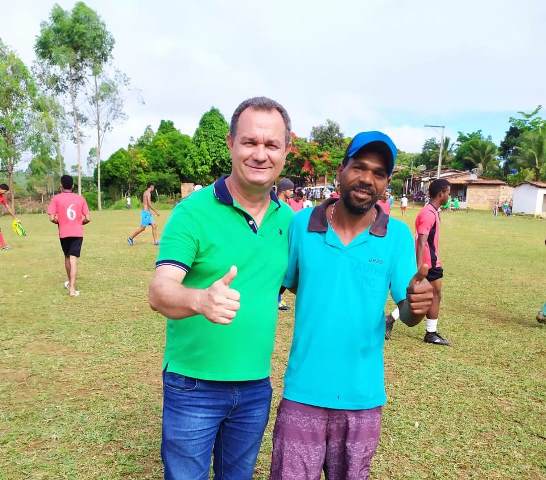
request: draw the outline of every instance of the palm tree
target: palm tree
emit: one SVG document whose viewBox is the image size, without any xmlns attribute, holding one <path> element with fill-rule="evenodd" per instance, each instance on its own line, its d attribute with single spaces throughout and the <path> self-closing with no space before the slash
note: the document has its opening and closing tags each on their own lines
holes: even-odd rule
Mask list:
<svg viewBox="0 0 546 480">
<path fill-rule="evenodd" d="M 496 145 L 489 141 L 483 140 L 474 140 L 469 146 L 469 152 L 463 159 L 477 165 L 481 175 L 485 172 L 492 173 L 498 169 L 497 155 L 498 151 Z"/>
<path fill-rule="evenodd" d="M 541 170 L 546 163 L 546 126 L 543 126 L 535 130 L 529 131 L 523 134 L 521 142 L 516 148 L 516 160 L 521 167 L 532 169 L 535 181 L 540 179 Z"/>
</svg>

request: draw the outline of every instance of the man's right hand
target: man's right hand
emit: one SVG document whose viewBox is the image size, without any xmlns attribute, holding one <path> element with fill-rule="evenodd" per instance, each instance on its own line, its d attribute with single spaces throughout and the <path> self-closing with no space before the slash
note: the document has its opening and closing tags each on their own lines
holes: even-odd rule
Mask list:
<svg viewBox="0 0 546 480">
<path fill-rule="evenodd" d="M 199 309 L 200 313 L 213 323 L 226 325 L 231 323 L 240 307 L 240 293 L 236 290 L 229 287 L 231 283 L 237 274 L 237 266 L 232 266 L 228 272 L 220 279 L 215 282 L 208 288 L 201 291 L 199 302 Z"/>
</svg>

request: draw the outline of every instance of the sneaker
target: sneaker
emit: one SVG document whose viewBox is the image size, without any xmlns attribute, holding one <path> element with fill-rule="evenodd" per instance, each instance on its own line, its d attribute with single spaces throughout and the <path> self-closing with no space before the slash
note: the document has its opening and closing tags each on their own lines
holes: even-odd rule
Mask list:
<svg viewBox="0 0 546 480">
<path fill-rule="evenodd" d="M 390 339 L 395 320 L 392 316 L 393 315 L 389 314 L 385 316 L 386 329 L 385 327 L 385 340 L 389 340 Z"/>
<path fill-rule="evenodd" d="M 64 283 L 64 287 L 65 289 L 69 289 L 69 281 L 65 281 Z"/>
<path fill-rule="evenodd" d="M 159 246 L 159 241 L 153 243 L 155 246 Z"/>
<path fill-rule="evenodd" d="M 546 324 L 546 318 L 542 310 L 537 313 L 536 319 L 539 323 Z"/>
<path fill-rule="evenodd" d="M 133 246 L 134 244 L 134 240 L 130 237 L 128 237 L 127 240 L 129 246 Z"/>
<path fill-rule="evenodd" d="M 443 338 L 438 332 L 426 332 L 425 336 L 424 337 L 424 342 L 439 345 L 445 346 L 449 346 L 450 345 L 447 339 Z"/>
<path fill-rule="evenodd" d="M 0 250 L 5 251 L 9 250 L 12 248 L 8 245 L 6 245 L 2 247 L 1 246 Z"/>
</svg>

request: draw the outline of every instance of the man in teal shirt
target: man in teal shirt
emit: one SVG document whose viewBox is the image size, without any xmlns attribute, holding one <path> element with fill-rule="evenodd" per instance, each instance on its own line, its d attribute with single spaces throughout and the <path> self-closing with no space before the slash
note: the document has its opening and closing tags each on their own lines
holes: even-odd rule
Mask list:
<svg viewBox="0 0 546 480">
<path fill-rule="evenodd" d="M 367 477 L 371 460 L 379 439 L 381 408 L 385 401 L 383 353 L 385 326 L 383 311 L 389 290 L 401 313 L 400 318 L 410 326 L 418 324 L 432 303 L 432 287 L 426 279 L 427 265 L 417 272 L 413 240 L 406 224 L 388 217 L 375 203 L 385 194 L 393 169 L 397 150 L 390 138 L 379 132 L 362 132 L 355 136 L 348 147 L 338 174 L 341 196 L 339 200 L 331 199 L 312 210 L 307 209 L 296 215 L 291 224 L 289 238 L 290 248 L 288 269 L 283 285 L 297 292 L 294 336 L 286 375 L 283 399 L 279 407 L 274 434 L 271 473 L 271 479 L 319 479 L 323 469 L 329 480 L 361 479 Z"/>
<path fill-rule="evenodd" d="M 290 120 L 286 110 L 279 104 L 263 96 L 244 101 L 234 112 L 227 141 L 232 161 L 231 174 L 192 194 L 175 208 L 163 232 L 155 276 L 150 286 L 149 297 L 151 307 L 168 317 L 163 371 L 163 429 L 161 450 L 166 479 L 191 480 L 208 479 L 211 459 L 213 454 L 215 478 L 225 480 L 251 480 L 262 437 L 268 418 L 271 399 L 270 363 L 277 317 L 277 297 L 288 263 L 288 228 L 293 212 L 272 193 L 273 183 L 283 169 L 290 141 Z"/>
</svg>

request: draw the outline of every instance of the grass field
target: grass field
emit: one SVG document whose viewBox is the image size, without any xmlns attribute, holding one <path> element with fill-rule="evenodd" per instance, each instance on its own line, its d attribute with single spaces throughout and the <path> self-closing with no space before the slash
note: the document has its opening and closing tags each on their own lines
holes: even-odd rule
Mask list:
<svg viewBox="0 0 546 480">
<path fill-rule="evenodd" d="M 80 298 L 69 298 L 63 288 L 63 262 L 55 228 L 44 216 L 30 215 L 21 217 L 30 237 L 14 239 L 7 217 L 0 218 L 0 225 L 14 249 L 0 253 L 0 479 L 162 479 L 159 453 L 161 402 L 160 373 L 165 321 L 149 309 L 145 296 L 155 257 L 150 231 L 142 235 L 131 249 L 124 240 L 139 220 L 138 211 L 95 211 L 92 223 L 87 226 L 79 277 Z M 546 221 L 523 218 L 493 217 L 483 212 L 444 214 L 441 245 L 446 273 L 440 331 L 454 344 L 450 349 L 423 344 L 423 324 L 411 329 L 398 324 L 385 350 L 389 404 L 385 407 L 381 443 L 372 467 L 373 479 L 546 479 L 546 341 L 546 330 L 533 318 L 546 296 Z M 272 415 L 254 478 L 267 479 L 274 413 L 281 394 L 282 378 L 290 345 L 292 319 L 290 311 L 280 317 L 273 367 L 274 399 Z M 406 220 L 412 224 L 416 212 L 412 209 Z M 165 210 L 159 220 L 162 225 L 169 213 Z"/>
</svg>

